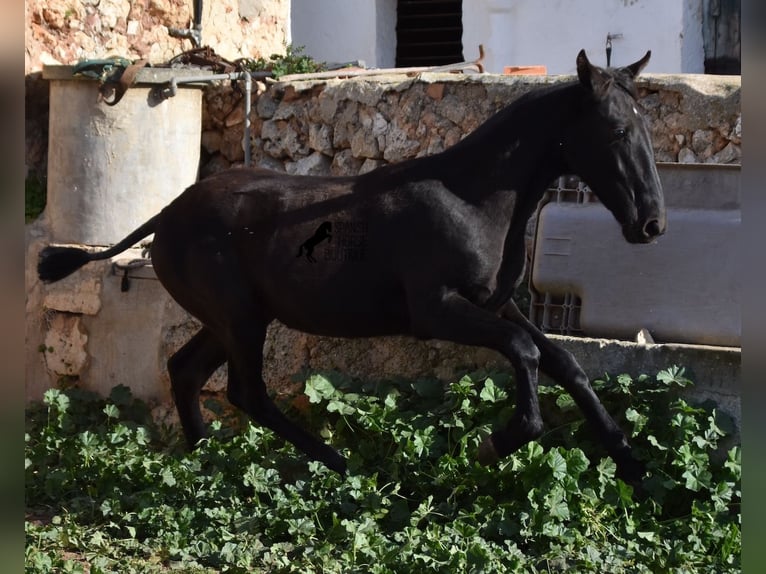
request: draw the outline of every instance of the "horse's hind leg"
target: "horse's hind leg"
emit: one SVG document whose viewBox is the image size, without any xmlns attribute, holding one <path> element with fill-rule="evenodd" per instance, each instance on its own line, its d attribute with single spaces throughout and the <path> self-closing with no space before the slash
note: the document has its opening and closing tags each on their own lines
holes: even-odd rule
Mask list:
<svg viewBox="0 0 766 574">
<path fill-rule="evenodd" d="M 206 429 L 202 417 L 199 403 L 200 391 L 209 378 L 226 360 L 225 350 L 219 342 L 207 328 L 203 327 L 200 331 L 168 360 L 168 369 L 173 397 L 188 445 L 193 448 L 199 440 L 206 436 Z"/>
<path fill-rule="evenodd" d="M 510 300 L 501 312 L 505 318 L 522 327 L 529 333 L 540 352 L 540 370 L 546 373 L 569 393 L 583 413 L 588 422 L 599 436 L 607 451 L 617 465 L 617 475 L 627 482 L 636 483 L 640 481 L 644 473 L 644 466 L 633 457 L 626 436 L 604 407 L 593 389 L 587 376 L 571 353 L 557 345 L 536 328 L 518 309 Z"/>
<path fill-rule="evenodd" d="M 325 444 L 290 420 L 280 411 L 268 395 L 265 383 L 262 377 L 263 351 L 267 323 L 258 321 L 254 316 L 245 313 L 239 315 L 235 321 L 230 325 L 227 346 L 229 350 L 229 378 L 227 395 L 231 403 L 245 412 L 258 423 L 271 429 L 279 436 L 288 441 L 311 458 L 322 462 L 329 468 L 342 474 L 346 469 L 345 461 L 336 450 Z"/>
</svg>

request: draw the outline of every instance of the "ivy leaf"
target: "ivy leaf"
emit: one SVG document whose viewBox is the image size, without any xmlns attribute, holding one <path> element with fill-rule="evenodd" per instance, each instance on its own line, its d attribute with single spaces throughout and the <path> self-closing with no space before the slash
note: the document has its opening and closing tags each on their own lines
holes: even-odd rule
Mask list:
<svg viewBox="0 0 766 574">
<path fill-rule="evenodd" d="M 107 404 L 103 409 L 104 414 L 111 419 L 115 419 L 119 418 L 120 412 L 117 406 L 113 404 Z"/>
<path fill-rule="evenodd" d="M 487 378 L 479 396 L 481 400 L 492 403 L 507 399 L 507 395 L 504 390 L 496 386 L 492 379 Z"/>
<path fill-rule="evenodd" d="M 694 384 L 688 378 L 684 377 L 685 369 L 674 365 L 667 369 L 659 372 L 656 377 L 657 380 L 669 386 L 677 385 L 676 386 L 684 387 Z"/>
<path fill-rule="evenodd" d="M 648 421 L 648 417 L 640 413 L 636 410 L 632 408 L 628 408 L 625 412 L 625 416 L 627 420 L 633 423 L 633 429 L 632 436 L 637 436 L 644 428 Z"/>
<path fill-rule="evenodd" d="M 175 486 L 177 482 L 175 477 L 172 471 L 168 466 L 162 471 L 161 476 L 162 482 L 166 485 L 170 487 Z"/>
<path fill-rule="evenodd" d="M 563 520 L 569 520 L 570 516 L 569 508 L 567 504 L 565 492 L 559 487 L 554 487 L 551 491 L 545 498 L 547 512 L 549 516 Z"/>
<path fill-rule="evenodd" d="M 557 407 L 564 411 L 575 408 L 576 404 L 573 398 L 567 392 L 563 392 L 556 398 L 556 403 Z"/>
<path fill-rule="evenodd" d="M 553 477 L 557 480 L 562 480 L 567 473 L 567 463 L 565 459 L 561 454 L 557 448 L 553 450 L 551 450 L 547 458 L 547 462 L 552 471 Z"/>
<path fill-rule="evenodd" d="M 569 451 L 567 455 L 567 459 L 566 463 L 568 471 L 574 478 L 577 478 L 590 467 L 590 461 L 582 450 L 576 448 Z"/>
<path fill-rule="evenodd" d="M 304 393 L 305 393 L 311 403 L 319 403 L 323 400 L 327 400 L 333 397 L 335 393 L 335 388 L 331 382 L 326 377 L 316 374 L 318 375 L 312 375 L 306 382 Z"/>
<path fill-rule="evenodd" d="M 337 412 L 342 415 L 349 415 L 354 414 L 357 410 L 356 408 L 340 400 L 334 399 L 329 402 L 327 406 L 327 412 Z"/>
</svg>

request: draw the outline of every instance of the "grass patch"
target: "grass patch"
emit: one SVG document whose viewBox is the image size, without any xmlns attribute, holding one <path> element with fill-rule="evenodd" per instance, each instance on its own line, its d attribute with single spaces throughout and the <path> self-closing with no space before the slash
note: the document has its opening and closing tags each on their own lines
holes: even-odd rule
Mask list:
<svg viewBox="0 0 766 574">
<path fill-rule="evenodd" d="M 474 463 L 478 444 L 487 433 L 510 417 L 512 382 L 506 374 L 476 373 L 447 385 L 432 380 L 356 383 L 338 375 L 313 375 L 307 380 L 305 394 L 283 406 L 347 455 L 350 474 L 344 478 L 307 459 L 266 429 L 246 424 L 243 430 L 214 423 L 211 438 L 192 454 L 182 450 L 176 430 L 154 426 L 145 407 L 120 386 L 105 400 L 76 389 L 47 391 L 44 402 L 28 410 L 26 436 L 26 572 L 252 572 L 383 573 L 406 572 L 740 572 L 740 450 L 737 446 L 716 457 L 729 423 L 712 409 L 691 406 L 678 396 L 678 389 L 691 383 L 675 368 L 635 380 L 622 376 L 593 383 L 611 412 L 625 414 L 620 422 L 630 434 L 637 456 L 646 462 L 650 473 L 642 497 L 614 476 L 615 466 L 591 437 L 570 397 L 557 387 L 540 389 L 550 431 L 491 469 Z"/>
</svg>

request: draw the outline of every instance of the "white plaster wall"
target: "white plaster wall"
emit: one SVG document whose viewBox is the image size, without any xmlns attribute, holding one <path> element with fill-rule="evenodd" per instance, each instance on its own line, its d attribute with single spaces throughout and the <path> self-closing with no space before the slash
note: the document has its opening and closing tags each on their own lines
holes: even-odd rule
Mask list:
<svg viewBox="0 0 766 574">
<path fill-rule="evenodd" d="M 463 53 L 468 60 L 478 57 L 478 44 L 483 44 L 486 52 L 485 69 L 492 73 L 502 73 L 504 65 L 545 65 L 549 74 L 574 74 L 576 53 L 584 47 L 593 62 L 602 65 L 606 64 L 605 44 L 607 34 L 623 34 L 613 41 L 611 65 L 625 65 L 638 60 L 648 49 L 652 49 L 652 57 L 646 71 L 658 73 L 704 73 L 704 57 L 702 31 L 702 0 L 463 0 Z M 320 60 L 338 62 L 361 59 L 370 67 L 394 67 L 396 45 L 396 0 L 292 0 L 291 23 L 293 44 L 307 46 L 307 53 Z"/>
<path fill-rule="evenodd" d="M 702 44 L 701 0 L 539 0 L 532 2 L 525 0 L 464 0 L 464 52 L 469 55 L 479 43 L 483 43 L 486 51 L 485 65 L 488 72 L 502 73 L 504 66 L 545 65 L 549 74 L 575 74 L 575 56 L 584 47 L 593 63 L 606 65 L 606 34 L 623 34 L 622 38 L 613 40 L 611 62 L 615 66 L 629 64 L 641 57 L 648 49 L 652 49 L 652 57 L 646 71 L 660 73 L 690 73 L 703 71 L 704 59 Z"/>
<path fill-rule="evenodd" d="M 355 60 L 363 60 L 367 67 L 394 67 L 396 39 L 395 31 L 396 15 L 396 0 L 361 1 L 357 0 L 292 0 L 290 19 L 291 41 L 294 45 L 307 47 L 305 52 L 317 60 L 328 62 L 345 62 Z"/>
</svg>

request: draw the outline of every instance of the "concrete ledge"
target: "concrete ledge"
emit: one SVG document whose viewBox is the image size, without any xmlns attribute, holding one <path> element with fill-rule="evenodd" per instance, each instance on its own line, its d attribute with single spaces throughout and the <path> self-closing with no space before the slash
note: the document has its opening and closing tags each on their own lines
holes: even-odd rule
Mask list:
<svg viewBox="0 0 766 574">
<path fill-rule="evenodd" d="M 685 367 L 685 375 L 694 382 L 694 386 L 685 390 L 683 394 L 686 399 L 694 403 L 713 401 L 719 410 L 732 417 L 738 430 L 741 425 L 741 349 L 732 347 L 717 347 L 701 345 L 673 344 L 641 344 L 625 341 L 549 335 L 550 339 L 555 341 L 575 355 L 578 361 L 591 380 L 603 377 L 606 372 L 610 375 L 628 374 L 634 377 L 643 374 L 653 375 L 662 370 L 674 365 Z"/>
</svg>

